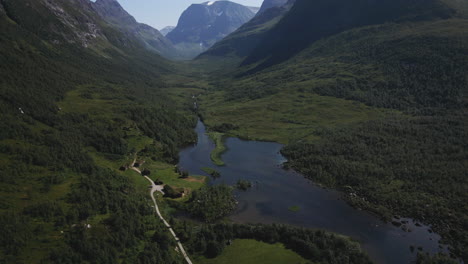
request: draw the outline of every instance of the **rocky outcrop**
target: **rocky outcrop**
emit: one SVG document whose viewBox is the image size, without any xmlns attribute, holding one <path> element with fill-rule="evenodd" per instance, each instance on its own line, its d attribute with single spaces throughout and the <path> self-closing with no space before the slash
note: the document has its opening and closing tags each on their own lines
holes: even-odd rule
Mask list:
<svg viewBox="0 0 468 264">
<path fill-rule="evenodd" d="M 92 4 L 93 8 L 97 11 L 98 14 L 108 22 L 115 25 L 121 26 L 126 25 L 134 27 L 137 23 L 134 17 L 124 10 L 117 0 L 98 0 Z"/>
<path fill-rule="evenodd" d="M 62 26 L 60 26 L 55 23 L 50 23 L 47 25 L 50 31 L 62 37 L 60 38 L 55 38 L 50 41 L 55 44 L 60 44 L 64 42 L 72 44 L 76 43 L 84 47 L 88 47 L 99 38 L 107 39 L 98 25 L 99 24 L 95 17 L 89 12 L 91 9 L 90 1 L 80 0 L 75 0 L 70 3 L 65 3 L 61 1 L 53 0 L 43 0 L 42 2 L 44 5 L 53 15 L 57 19 L 61 22 Z M 73 14 L 70 12 L 73 8 Z"/>
</svg>

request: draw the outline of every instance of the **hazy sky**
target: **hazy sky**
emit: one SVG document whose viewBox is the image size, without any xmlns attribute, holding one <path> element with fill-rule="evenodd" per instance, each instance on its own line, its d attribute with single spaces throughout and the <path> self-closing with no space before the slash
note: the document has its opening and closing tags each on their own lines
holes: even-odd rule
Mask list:
<svg viewBox="0 0 468 264">
<path fill-rule="evenodd" d="M 136 18 L 138 22 L 145 23 L 150 25 L 158 29 L 160 29 L 166 26 L 176 26 L 178 19 L 184 10 L 188 8 L 193 3 L 202 3 L 208 1 L 200 0 L 202 1 L 186 0 L 118 0 L 123 7 L 132 15 Z M 249 6 L 261 6 L 262 0 L 230 0 L 234 2 Z"/>
</svg>

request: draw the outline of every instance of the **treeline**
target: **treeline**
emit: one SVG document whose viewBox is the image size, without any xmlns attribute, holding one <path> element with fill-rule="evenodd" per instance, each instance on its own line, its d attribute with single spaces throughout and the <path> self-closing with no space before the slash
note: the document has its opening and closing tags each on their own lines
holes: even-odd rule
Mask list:
<svg viewBox="0 0 468 264">
<path fill-rule="evenodd" d="M 415 264 L 459 264 L 459 261 L 453 259 L 443 255 L 438 254 L 434 255 L 425 254 L 420 252 L 418 252 L 417 257 Z"/>
<path fill-rule="evenodd" d="M 213 258 L 221 254 L 224 248 L 234 239 L 253 239 L 272 244 L 277 243 L 281 243 L 313 263 L 332 263 L 341 264 L 360 263 L 358 264 L 372 263 L 366 254 L 362 252 L 359 243 L 352 241 L 345 237 L 336 235 L 322 230 L 315 230 L 275 224 L 269 225 L 255 224 L 257 225 L 243 224 L 220 223 L 212 225 L 204 225 L 200 228 L 193 228 L 188 222 L 179 222 L 175 225 L 175 229 L 179 237 L 188 248 L 191 254 L 204 255 L 209 258 Z"/>
<path fill-rule="evenodd" d="M 468 158 L 468 136 L 466 110 L 458 113 L 440 113 L 436 116 L 404 117 L 389 117 L 383 120 L 371 121 L 354 128 L 317 132 L 321 139 L 318 143 L 297 142 L 284 148 L 281 152 L 290 159 L 286 166 L 294 168 L 308 177 L 329 187 L 340 188 L 350 194 L 349 201 L 358 207 L 369 209 L 389 219 L 395 215 L 408 216 L 429 224 L 453 247 L 453 253 L 467 260 L 468 236 L 466 226 L 468 222 L 467 208 L 468 194 L 467 162 Z"/>
<path fill-rule="evenodd" d="M 225 216 L 232 212 L 236 207 L 236 202 L 233 196 L 233 188 L 229 186 L 225 185 L 215 185 L 211 186 L 205 186 L 198 190 L 194 191 L 188 204 L 185 205 L 185 209 L 193 216 L 198 218 L 206 222 L 210 223 L 220 219 Z"/>
</svg>

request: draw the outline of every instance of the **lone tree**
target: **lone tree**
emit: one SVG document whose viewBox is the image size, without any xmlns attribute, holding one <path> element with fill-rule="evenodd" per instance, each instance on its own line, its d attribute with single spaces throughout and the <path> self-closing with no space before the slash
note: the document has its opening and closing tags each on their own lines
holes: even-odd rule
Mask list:
<svg viewBox="0 0 468 264">
<path fill-rule="evenodd" d="M 178 191 L 172 187 L 166 184 L 163 189 L 164 193 L 165 193 L 165 197 L 173 198 L 173 199 L 182 197 L 182 193 Z"/>
<path fill-rule="evenodd" d="M 142 172 L 141 174 L 144 176 L 148 176 L 152 173 L 151 172 L 150 170 L 145 168 Z"/>
<path fill-rule="evenodd" d="M 181 174 L 181 178 L 185 179 L 189 177 L 189 175 L 188 171 L 183 171 Z"/>
</svg>

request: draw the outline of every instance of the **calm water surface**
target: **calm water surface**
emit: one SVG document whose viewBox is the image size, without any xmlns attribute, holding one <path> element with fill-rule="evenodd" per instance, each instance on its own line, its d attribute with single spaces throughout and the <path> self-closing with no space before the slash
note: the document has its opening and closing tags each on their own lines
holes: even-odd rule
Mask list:
<svg viewBox="0 0 468 264">
<path fill-rule="evenodd" d="M 299 174 L 292 171 L 284 170 L 281 165 L 286 159 L 280 154 L 281 144 L 265 142 L 246 141 L 235 138 L 227 138 L 226 143 L 228 150 L 222 157 L 227 166 L 219 167 L 213 164 L 210 159 L 210 153 L 215 144 L 205 135 L 205 128 L 202 122 L 198 122 L 196 129 L 198 136 L 198 144 L 181 151 L 179 166 L 192 174 L 208 175 L 200 169 L 206 167 L 216 168 L 222 175 L 219 179 L 212 180 L 212 184 L 218 184 L 223 183 L 233 185 L 240 179 L 250 180 L 254 185 L 248 192 L 236 191 L 236 198 L 239 202 L 238 208 L 230 217 L 234 222 L 243 223 L 282 223 L 311 228 L 319 228 L 347 235 L 357 239 L 375 262 L 385 264 L 399 264 L 409 263 L 415 259 L 416 252 L 410 252 L 410 246 L 421 247 L 427 252 L 447 251 L 445 246 L 439 247 L 440 235 L 428 232 L 428 226 L 416 227 L 410 218 L 407 226 L 413 231 L 408 233 L 390 224 L 383 222 L 373 215 L 353 208 L 340 199 L 340 193 L 320 188 Z M 290 206 L 299 206 L 300 210 L 296 213 L 289 210 Z"/>
</svg>

